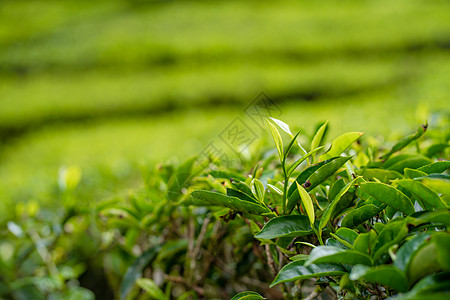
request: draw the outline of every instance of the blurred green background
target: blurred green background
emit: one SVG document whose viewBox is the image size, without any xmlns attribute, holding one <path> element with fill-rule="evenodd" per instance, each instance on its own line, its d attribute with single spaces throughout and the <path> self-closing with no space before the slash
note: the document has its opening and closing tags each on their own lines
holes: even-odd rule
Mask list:
<svg viewBox="0 0 450 300">
<path fill-rule="evenodd" d="M 330 120 L 332 137 L 347 130 L 392 136 L 408 133 L 438 112 L 445 117 L 449 114 L 450 78 L 450 0 L 306 1 L 118 1 L 2 0 L 0 4 L 0 207 L 3 220 L 12 212 L 11 203 L 34 200 L 50 204 L 58 201 L 58 172 L 62 166 L 78 165 L 84 174 L 79 192 L 89 201 L 125 192 L 141 184 L 141 169 L 168 159 L 182 160 L 197 154 L 235 118 L 244 115 L 244 109 L 263 90 L 283 109 L 280 119 L 303 128 L 309 135 L 320 121 Z"/>
</svg>

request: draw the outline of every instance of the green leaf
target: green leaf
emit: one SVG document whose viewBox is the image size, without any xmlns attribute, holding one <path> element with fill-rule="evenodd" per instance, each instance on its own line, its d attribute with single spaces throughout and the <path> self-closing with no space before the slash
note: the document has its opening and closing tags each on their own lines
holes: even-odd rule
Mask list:
<svg viewBox="0 0 450 300">
<path fill-rule="evenodd" d="M 294 145 L 297 138 L 301 131 L 298 131 L 295 136 L 293 136 L 285 151 L 283 159 L 283 163 L 284 162 L 292 149 Z"/>
<path fill-rule="evenodd" d="M 293 135 L 289 127 L 289 125 L 282 121 L 272 117 L 270 117 L 268 118 L 274 122 L 285 132 L 291 136 L 293 136 Z"/>
<path fill-rule="evenodd" d="M 334 199 L 338 194 L 345 186 L 346 184 L 343 178 L 341 178 L 334 182 L 334 183 L 331 187 L 328 194 L 328 198 L 330 201 Z"/>
<path fill-rule="evenodd" d="M 354 242 L 353 247 L 356 250 L 364 253 L 371 254 L 377 239 L 377 235 L 375 231 L 373 229 L 366 233 L 360 233 Z"/>
<path fill-rule="evenodd" d="M 361 137 L 364 133 L 360 132 L 349 132 L 341 135 L 334 140 L 333 141 L 331 146 L 329 150 L 324 154 L 320 157 L 320 158 L 324 160 L 341 155 L 350 145 Z"/>
<path fill-rule="evenodd" d="M 353 267 L 350 276 L 350 280 L 364 280 L 371 283 L 375 283 L 387 286 L 401 292 L 404 292 L 408 290 L 408 283 L 406 277 L 404 273 L 394 266 L 388 265 L 383 265 L 375 267 L 369 267 L 361 265 L 357 265 Z"/>
<path fill-rule="evenodd" d="M 284 195 L 283 194 L 283 192 L 277 187 L 271 184 L 267 184 L 267 187 L 272 190 L 277 194 L 280 196 Z"/>
<path fill-rule="evenodd" d="M 421 181 L 425 184 L 430 187 L 434 190 L 438 192 L 446 197 L 450 198 L 450 180 L 442 179 L 426 178 Z"/>
<path fill-rule="evenodd" d="M 358 251 L 352 250 L 345 250 L 337 247 L 331 246 L 318 246 L 311 251 L 308 261 L 304 264 L 307 266 L 313 263 L 317 264 L 326 263 L 330 263 L 339 264 L 339 263 L 351 265 L 361 264 L 371 266 L 372 262 L 369 256 Z"/>
<path fill-rule="evenodd" d="M 295 162 L 293 164 L 289 169 L 287 173 L 290 176 L 295 169 L 304 161 L 312 155 L 323 148 L 323 146 L 317 148 L 312 150 L 306 154 L 304 155 Z"/>
<path fill-rule="evenodd" d="M 405 176 L 408 178 L 412 179 L 420 177 L 426 177 L 427 175 L 427 173 L 414 169 L 406 168 L 405 167 L 404 172 Z"/>
<path fill-rule="evenodd" d="M 343 227 L 341 227 L 336 231 L 335 235 L 349 243 L 351 245 L 353 245 L 355 241 L 358 236 L 358 233 L 355 231 L 351 229 Z"/>
<path fill-rule="evenodd" d="M 429 212 L 425 212 L 423 213 L 419 216 L 416 218 L 430 222 L 434 224 L 442 224 L 448 226 L 450 226 L 450 211 L 447 209 L 442 209 L 438 210 Z"/>
<path fill-rule="evenodd" d="M 355 183 L 356 179 L 354 179 L 342 188 L 340 191 L 332 201 L 327 207 L 321 217 L 319 225 L 319 236 L 321 236 L 322 232 L 323 229 L 330 220 L 333 212 L 338 203 L 343 195 L 349 190 L 351 186 Z"/>
<path fill-rule="evenodd" d="M 163 292 L 154 282 L 153 280 L 146 278 L 141 278 L 136 281 L 137 285 L 145 291 L 152 299 L 163 300 L 167 300 L 169 299 Z"/>
<path fill-rule="evenodd" d="M 259 204 L 259 202 L 254 198 L 240 191 L 229 188 L 226 189 L 227 193 L 227 196 L 234 197 L 236 197 L 242 200 L 250 202 L 257 204 Z"/>
<path fill-rule="evenodd" d="M 431 299 L 436 300 L 440 299 L 444 300 L 448 299 L 448 292 L 450 289 L 450 273 L 439 273 L 435 274 L 429 275 L 420 280 L 408 293 L 398 294 L 395 296 L 388 299 L 395 300 L 414 300 Z M 432 292 L 444 292 L 441 294 Z"/>
<path fill-rule="evenodd" d="M 294 237 L 307 235 L 312 233 L 312 229 L 307 216 L 299 215 L 291 215 L 278 217 L 272 219 L 263 227 L 259 233 L 255 235 L 255 238 L 264 239 L 270 239 L 282 237 Z"/>
<path fill-rule="evenodd" d="M 440 232 L 424 240 L 422 245 L 411 256 L 407 265 L 406 273 L 409 279 L 410 283 L 414 283 L 424 276 L 443 270 L 450 271 L 450 254 L 448 250 L 450 246 L 450 234 L 444 232 Z"/>
<path fill-rule="evenodd" d="M 252 198 L 256 200 L 253 195 L 251 188 L 244 182 L 236 179 L 230 179 L 230 182 L 233 187 L 238 190 L 246 194 Z"/>
<path fill-rule="evenodd" d="M 264 202 L 265 189 L 263 183 L 259 180 L 255 178 L 254 178 L 251 183 L 252 191 L 253 193 L 260 202 Z"/>
<path fill-rule="evenodd" d="M 120 299 L 126 299 L 126 298 L 134 285 L 136 280 L 142 276 L 142 272 L 145 267 L 153 260 L 154 260 L 159 251 L 161 247 L 157 246 L 158 247 L 151 248 L 144 252 L 140 257 L 136 259 L 133 263 L 127 270 L 122 280 L 120 288 Z"/>
<path fill-rule="evenodd" d="M 283 142 L 280 134 L 278 130 L 275 125 L 268 121 L 269 127 L 274 141 L 278 152 L 279 154 L 280 160 L 283 160 Z"/>
<path fill-rule="evenodd" d="M 410 263 L 411 259 L 417 252 L 421 247 L 428 243 L 427 239 L 429 239 L 431 235 L 428 233 L 423 233 L 416 236 L 404 244 L 398 251 L 396 255 L 396 259 L 393 264 L 399 269 L 406 272 Z"/>
<path fill-rule="evenodd" d="M 412 134 L 404 138 L 395 144 L 389 152 L 388 152 L 379 158 L 385 160 L 387 159 L 393 154 L 398 151 L 399 151 L 404 148 L 408 145 L 415 140 L 416 140 L 422 136 L 426 130 L 427 126 L 428 125 L 423 126 L 423 125 L 418 128 L 418 129 L 415 134 Z"/>
<path fill-rule="evenodd" d="M 401 242 L 407 235 L 409 230 L 407 224 L 402 220 L 398 221 L 391 222 L 385 226 L 383 228 L 378 235 L 378 237 L 373 250 L 373 261 L 376 263 L 379 258 L 385 253 L 386 253 L 391 246 Z"/>
<path fill-rule="evenodd" d="M 450 167 L 450 161 L 446 160 L 448 161 L 441 161 L 435 162 L 421 167 L 417 170 L 424 172 L 428 174 L 439 173 L 441 173 L 449 169 Z"/>
<path fill-rule="evenodd" d="M 328 125 L 328 121 L 326 121 L 317 131 L 314 136 L 311 143 L 311 150 L 316 149 L 320 144 L 323 138 L 323 136 Z"/>
<path fill-rule="evenodd" d="M 311 175 L 321 167 L 327 163 L 333 161 L 331 160 L 327 161 L 324 161 L 319 163 L 315 165 L 310 166 L 304 170 L 299 175 L 295 180 L 298 184 L 304 184 Z M 297 200 L 299 200 L 299 196 L 297 192 L 296 191 L 297 187 L 295 184 L 291 184 L 288 190 L 288 197 L 295 196 Z"/>
<path fill-rule="evenodd" d="M 238 294 L 237 294 L 230 300 L 252 300 L 267 299 L 265 298 L 264 298 L 259 294 L 255 292 L 249 291 L 245 292 L 242 292 Z"/>
<path fill-rule="evenodd" d="M 338 158 L 334 158 L 330 161 L 319 168 L 310 176 L 309 175 L 308 181 L 310 182 L 310 186 L 307 189 L 308 191 L 311 190 L 323 182 L 339 170 L 347 161 L 351 159 L 351 157 L 336 157 Z"/>
<path fill-rule="evenodd" d="M 368 168 L 370 169 L 365 169 L 361 172 L 358 172 L 358 174 L 364 176 L 365 179 L 372 180 L 377 179 L 382 182 L 384 183 L 388 183 L 392 180 L 398 179 L 403 177 L 400 173 L 396 171 L 380 169 L 376 168 Z"/>
<path fill-rule="evenodd" d="M 425 209 L 430 210 L 434 208 L 446 208 L 446 205 L 439 196 L 439 195 L 428 187 L 421 183 L 421 182 L 409 179 L 404 179 L 396 182 L 399 186 L 407 190 L 419 200 L 419 203 L 423 203 Z"/>
<path fill-rule="evenodd" d="M 408 215 L 410 215 L 415 212 L 414 206 L 410 199 L 400 191 L 392 186 L 381 183 L 375 183 L 372 182 L 368 183 L 364 183 L 360 185 L 360 190 L 365 193 L 386 204 L 391 207 Z"/>
<path fill-rule="evenodd" d="M 403 174 L 405 169 L 408 168 L 412 169 L 416 169 L 429 164 L 432 161 L 428 158 L 419 156 L 415 156 L 407 159 L 402 160 L 392 165 L 388 168 L 386 169 L 396 171 Z"/>
<path fill-rule="evenodd" d="M 311 227 L 314 226 L 315 216 L 313 204 L 312 200 L 307 191 L 300 185 L 296 182 L 297 186 L 302 202 L 307 214 L 310 221 Z"/>
<path fill-rule="evenodd" d="M 191 193 L 191 197 L 184 199 L 179 205 L 214 206 L 222 206 L 230 208 L 234 210 L 252 214 L 260 215 L 266 213 L 272 213 L 268 208 L 260 204 L 253 203 L 248 201 L 242 200 L 236 197 L 232 197 L 218 193 L 209 191 L 195 191 Z"/>
<path fill-rule="evenodd" d="M 366 204 L 351 210 L 347 213 L 341 223 L 342 226 L 345 227 L 353 228 L 372 218 L 382 211 L 385 207 L 379 207 L 375 205 L 371 204 Z"/>
<path fill-rule="evenodd" d="M 178 199 L 182 196 L 181 190 L 185 185 L 192 175 L 192 169 L 193 165 L 196 160 L 195 156 L 184 163 L 178 168 L 170 179 L 168 183 L 167 194 L 169 200 L 174 201 Z"/>
<path fill-rule="evenodd" d="M 346 273 L 345 269 L 339 265 L 331 264 L 312 264 L 308 266 L 304 266 L 305 261 L 299 260 L 290 263 L 283 267 L 277 275 L 273 282 L 271 283 L 270 288 L 280 283 L 293 281 L 303 279 L 313 278 L 317 278 L 325 276 L 335 276 L 342 275 Z"/>
</svg>

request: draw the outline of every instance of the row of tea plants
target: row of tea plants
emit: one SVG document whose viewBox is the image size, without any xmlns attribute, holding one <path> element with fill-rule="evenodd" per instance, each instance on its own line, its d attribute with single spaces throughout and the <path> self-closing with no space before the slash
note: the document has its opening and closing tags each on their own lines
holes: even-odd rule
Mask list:
<svg viewBox="0 0 450 300">
<path fill-rule="evenodd" d="M 311 137 L 307 150 L 298 142 L 301 131 L 293 134 L 288 125 L 278 119 L 267 119 L 275 144 L 274 149 L 258 151 L 235 166 L 225 168 L 213 156 L 202 161 L 194 157 L 179 165 L 163 164 L 143 172 L 145 188 L 122 196 L 93 203 L 82 202 L 74 192 L 82 179 L 80 170 L 73 166 L 61 171 L 59 182 L 61 207 L 57 210 L 40 207 L 37 202 L 20 203 L 15 206 L 16 218 L 6 222 L 0 233 L 0 299 L 300 299 L 421 299 L 425 297 L 447 300 L 450 295 L 450 197 L 448 131 L 420 126 L 416 132 L 387 147 L 376 139 L 357 132 L 345 133 L 334 139 L 330 145 L 323 146 L 329 124 L 323 123 Z"/>
</svg>

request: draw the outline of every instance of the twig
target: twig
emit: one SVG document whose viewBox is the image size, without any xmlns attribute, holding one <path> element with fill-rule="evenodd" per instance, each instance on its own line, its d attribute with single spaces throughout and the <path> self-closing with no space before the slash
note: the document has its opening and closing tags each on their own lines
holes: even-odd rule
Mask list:
<svg viewBox="0 0 450 300">
<path fill-rule="evenodd" d="M 305 298 L 302 299 L 305 300 L 312 300 L 316 298 L 319 294 L 321 292 L 321 288 L 318 286 L 310 295 Z"/>
<path fill-rule="evenodd" d="M 272 255 L 270 251 L 270 246 L 271 245 L 267 244 L 265 246 L 265 251 L 267 256 L 267 260 L 270 268 L 274 276 L 276 276 L 277 273 L 274 262 Z"/>
<path fill-rule="evenodd" d="M 203 296 L 204 294 L 204 289 L 200 287 L 195 285 L 191 286 L 192 285 L 188 284 L 184 278 L 177 276 L 165 275 L 166 280 L 185 286 L 186 288 L 194 290 L 198 295 Z"/>
</svg>

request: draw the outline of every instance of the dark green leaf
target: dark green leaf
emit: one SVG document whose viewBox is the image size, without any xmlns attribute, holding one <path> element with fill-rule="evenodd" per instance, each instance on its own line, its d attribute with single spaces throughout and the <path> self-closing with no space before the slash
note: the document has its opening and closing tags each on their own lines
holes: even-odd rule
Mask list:
<svg viewBox="0 0 450 300">
<path fill-rule="evenodd" d="M 375 216 L 385 208 L 383 207 L 379 207 L 372 204 L 367 204 L 349 211 L 345 216 L 341 224 L 344 228 L 345 227 L 353 228 L 374 217 Z"/>
<path fill-rule="evenodd" d="M 339 264 L 339 263 L 351 265 L 361 264 L 370 266 L 372 264 L 371 260 L 369 256 L 360 252 L 353 250 L 345 250 L 337 247 L 329 246 L 320 246 L 313 249 L 310 254 L 308 261 L 304 264 L 307 266 L 313 263 L 317 264 L 326 263 L 330 263 Z"/>
<path fill-rule="evenodd" d="M 319 235 L 321 235 L 323 229 L 330 220 L 331 217 L 334 210 L 342 196 L 349 190 L 351 186 L 355 183 L 356 179 L 354 179 L 341 189 L 340 191 L 332 201 L 327 207 L 324 212 L 320 220 L 319 227 Z"/>
<path fill-rule="evenodd" d="M 400 191 L 392 186 L 381 183 L 364 183 L 360 185 L 361 191 L 368 194 L 378 200 L 397 210 L 398 210 L 408 215 L 414 213 L 414 206 L 409 198 Z"/>
<path fill-rule="evenodd" d="M 331 276 L 342 275 L 346 273 L 345 269 L 339 265 L 329 264 L 312 264 L 306 267 L 303 260 L 299 260 L 290 263 L 282 268 L 270 286 L 271 287 L 280 283 L 293 281 L 301 279 L 318 278 L 324 276 Z"/>
<path fill-rule="evenodd" d="M 446 208 L 446 204 L 442 200 L 437 193 L 432 190 L 428 187 L 421 183 L 421 182 L 409 179 L 405 179 L 397 181 L 397 185 L 405 189 L 415 196 L 419 201 L 419 203 L 423 204 L 425 209 L 429 210 L 435 208 Z"/>
<path fill-rule="evenodd" d="M 334 182 L 329 191 L 328 196 L 329 200 L 332 201 L 337 195 L 345 186 L 346 185 L 344 180 L 345 179 L 341 178 Z"/>
<path fill-rule="evenodd" d="M 423 220 L 436 224 L 444 224 L 442 225 L 450 226 L 450 210 L 446 209 L 441 209 L 435 211 L 429 212 L 425 212 L 423 213 L 419 216 L 416 218 Z"/>
<path fill-rule="evenodd" d="M 353 245 L 353 248 L 358 251 L 369 254 L 373 253 L 372 252 L 372 250 L 375 244 L 377 239 L 377 235 L 375 231 L 373 230 L 368 231 L 370 232 L 364 233 L 360 233 L 356 239 Z"/>
<path fill-rule="evenodd" d="M 312 174 L 322 166 L 331 161 L 331 160 L 327 161 L 324 161 L 319 163 L 315 165 L 313 165 L 307 168 L 296 178 L 295 182 L 296 182 L 301 185 L 304 184 L 311 175 Z M 291 184 L 291 185 L 288 190 L 288 197 L 295 196 L 297 201 L 298 199 L 299 201 L 299 196 L 297 192 L 296 191 L 297 187 L 295 184 Z"/>
<path fill-rule="evenodd" d="M 234 210 L 252 214 L 260 215 L 266 213 L 272 213 L 268 208 L 262 205 L 239 199 L 239 198 L 229 196 L 214 192 L 206 191 L 195 191 L 191 193 L 191 197 L 187 198 L 180 203 L 181 205 L 212 206 L 222 206 L 230 208 Z"/>
<path fill-rule="evenodd" d="M 307 235 L 312 233 L 312 229 L 310 225 L 309 220 L 307 216 L 299 215 L 292 215 L 288 216 L 277 217 L 272 219 L 263 227 L 259 233 L 255 235 L 256 238 L 265 239 L 270 239 L 282 237 L 294 237 Z"/>
<path fill-rule="evenodd" d="M 428 174 L 439 173 L 441 173 L 449 169 L 450 167 L 450 161 L 439 161 L 421 167 L 417 170 L 424 172 Z"/>
<path fill-rule="evenodd" d="M 429 157 L 434 157 L 442 154 L 446 148 L 450 147 L 450 145 L 447 143 L 443 143 L 439 144 L 435 144 L 429 147 L 426 152 L 426 156 Z"/>
<path fill-rule="evenodd" d="M 427 239 L 429 239 L 431 235 L 428 233 L 424 233 L 416 236 L 412 239 L 407 242 L 401 247 L 397 253 L 396 259 L 393 264 L 399 269 L 406 272 L 411 259 L 421 247 L 428 243 Z"/>
<path fill-rule="evenodd" d="M 322 183 L 331 176 L 339 170 L 347 161 L 351 159 L 351 157 L 338 157 L 333 159 L 319 168 L 312 174 L 306 179 L 310 182 L 310 186 L 306 189 L 309 191 L 313 189 L 317 186 Z"/>
<path fill-rule="evenodd" d="M 432 161 L 428 158 L 424 157 L 414 157 L 406 159 L 394 164 L 387 169 L 390 170 L 396 171 L 403 174 L 405 168 L 417 169 L 430 163 Z"/>
<path fill-rule="evenodd" d="M 394 266 L 388 265 L 383 265 L 376 267 L 369 267 L 361 265 L 357 265 L 353 267 L 350 276 L 350 280 L 364 280 L 371 283 L 375 283 L 387 286 L 401 292 L 404 292 L 408 290 L 408 283 L 406 277 L 404 273 Z"/>
<path fill-rule="evenodd" d="M 358 233 L 351 229 L 343 227 L 341 227 L 336 231 L 335 235 L 349 243 L 352 246 L 358 236 Z"/>
<path fill-rule="evenodd" d="M 375 263 L 384 253 L 386 253 L 391 246 L 400 242 L 407 236 L 409 230 L 407 224 L 403 220 L 391 222 L 385 226 L 383 228 L 379 234 L 373 250 L 373 259 Z"/>
<path fill-rule="evenodd" d="M 439 273 L 435 274 L 429 275 L 420 280 L 408 293 L 398 294 L 395 296 L 388 299 L 395 300 L 421 300 L 423 299 L 444 300 L 448 299 L 448 292 L 450 289 L 450 273 Z M 433 292 L 444 292 L 440 294 Z"/>
<path fill-rule="evenodd" d="M 450 246 L 450 234 L 445 232 L 439 232 L 425 239 L 422 243 L 409 259 L 406 272 L 410 283 L 414 283 L 424 276 L 443 270 L 450 271 L 450 253 L 448 250 Z"/>
</svg>

